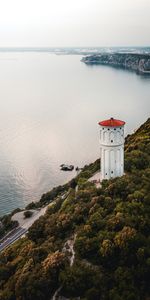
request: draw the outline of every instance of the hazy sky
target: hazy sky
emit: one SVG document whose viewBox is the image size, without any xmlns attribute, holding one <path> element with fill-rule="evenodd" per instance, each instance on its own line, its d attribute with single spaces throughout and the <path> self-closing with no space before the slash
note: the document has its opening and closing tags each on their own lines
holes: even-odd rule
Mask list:
<svg viewBox="0 0 150 300">
<path fill-rule="evenodd" d="M 145 45 L 150 45 L 150 0 L 0 0 L 0 47 L 7 46 L 112 46 Z"/>
</svg>

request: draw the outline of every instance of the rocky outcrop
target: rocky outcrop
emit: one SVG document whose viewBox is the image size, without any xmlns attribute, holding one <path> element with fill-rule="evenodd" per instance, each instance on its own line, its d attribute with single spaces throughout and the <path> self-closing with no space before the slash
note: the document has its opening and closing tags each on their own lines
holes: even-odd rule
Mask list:
<svg viewBox="0 0 150 300">
<path fill-rule="evenodd" d="M 130 53 L 102 53 L 100 54 L 93 55 L 87 56 L 82 58 L 82 62 L 83 62 L 90 65 L 98 64 L 103 65 L 109 65 L 115 67 L 122 68 L 134 71 L 140 74 L 150 75 L 150 54 Z"/>
<path fill-rule="evenodd" d="M 75 235 L 66 241 L 63 248 L 63 253 L 68 253 L 69 260 L 70 266 L 71 268 L 74 262 L 75 258 L 74 244 L 76 239 L 76 237 L 77 236 L 75 233 Z M 55 292 L 52 298 L 50 299 L 53 300 L 69 300 L 71 299 L 61 296 L 61 294 L 62 286 L 60 286 Z"/>
</svg>

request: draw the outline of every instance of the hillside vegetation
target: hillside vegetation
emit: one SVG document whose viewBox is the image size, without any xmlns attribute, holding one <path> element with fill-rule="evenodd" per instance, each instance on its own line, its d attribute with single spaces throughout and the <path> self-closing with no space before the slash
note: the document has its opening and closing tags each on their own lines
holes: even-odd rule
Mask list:
<svg viewBox="0 0 150 300">
<path fill-rule="evenodd" d="M 97 189 L 94 185 L 86 180 L 99 168 L 99 160 L 89 166 L 85 167 L 79 176 L 66 185 L 53 190 L 42 197 L 39 205 L 48 203 L 53 200 L 53 204 L 48 208 L 46 214 L 33 224 L 29 231 L 28 236 L 20 240 L 0 254 L 0 300 L 50 300 L 57 288 L 61 287 L 60 294 L 70 299 L 95 300 L 150 300 L 150 286 L 149 282 L 150 274 L 150 159 L 150 118 L 134 134 L 127 136 L 125 147 L 125 164 L 126 174 L 122 177 L 102 182 L 102 187 Z M 69 251 L 64 250 L 65 241 L 74 238 L 75 261 L 71 267 L 69 258 Z M 66 193 L 66 198 L 62 197 L 62 193 Z"/>
<path fill-rule="evenodd" d="M 103 53 L 91 55 L 83 57 L 82 61 L 87 64 L 90 65 L 96 64 L 105 65 L 109 65 L 114 67 L 128 69 L 136 72 L 137 74 L 150 75 L 150 54 L 134 53 L 120 53 L 122 52 L 114 53 L 110 53 L 106 52 L 108 53 Z"/>
</svg>

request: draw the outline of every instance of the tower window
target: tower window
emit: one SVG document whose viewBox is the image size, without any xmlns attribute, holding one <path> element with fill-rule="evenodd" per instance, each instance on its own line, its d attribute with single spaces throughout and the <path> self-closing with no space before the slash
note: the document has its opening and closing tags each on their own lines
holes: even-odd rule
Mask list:
<svg viewBox="0 0 150 300">
<path fill-rule="evenodd" d="M 104 131 L 104 128 L 103 129 Z"/>
<path fill-rule="evenodd" d="M 113 129 L 116 130 L 116 128 Z"/>
<path fill-rule="evenodd" d="M 104 174 L 107 175 L 107 174 L 108 173 Z"/>
<path fill-rule="evenodd" d="M 114 140 L 111 140 L 111 144 L 113 141 Z"/>
<path fill-rule="evenodd" d="M 110 172 L 113 174 L 113 171 Z"/>
<path fill-rule="evenodd" d="M 109 127 L 108 130 L 110 130 Z"/>
</svg>

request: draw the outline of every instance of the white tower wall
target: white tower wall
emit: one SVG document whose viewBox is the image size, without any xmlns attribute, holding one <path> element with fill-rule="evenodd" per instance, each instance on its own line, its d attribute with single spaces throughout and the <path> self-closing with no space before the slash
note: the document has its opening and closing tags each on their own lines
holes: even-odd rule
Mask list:
<svg viewBox="0 0 150 300">
<path fill-rule="evenodd" d="M 108 179 L 116 177 L 121 176 L 124 174 L 124 126 L 117 127 L 107 126 L 101 126 L 100 124 L 100 148 L 101 168 L 101 179 Z"/>
</svg>

